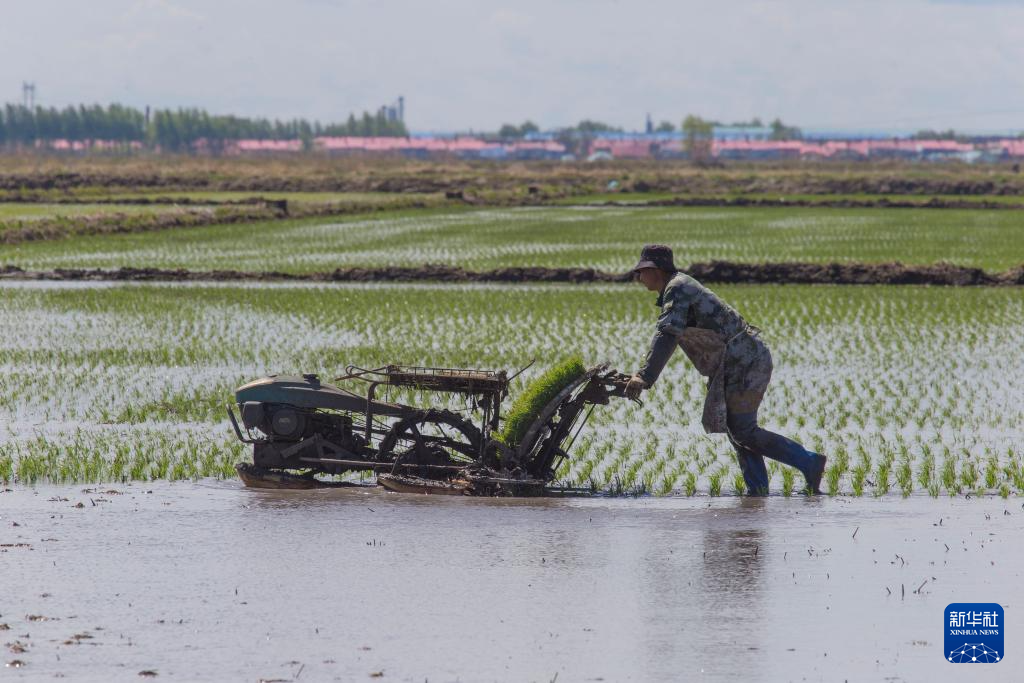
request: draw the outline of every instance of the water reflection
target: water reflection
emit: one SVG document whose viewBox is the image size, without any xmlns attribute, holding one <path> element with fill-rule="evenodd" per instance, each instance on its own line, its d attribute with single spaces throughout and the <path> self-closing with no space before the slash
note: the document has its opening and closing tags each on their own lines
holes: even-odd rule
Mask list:
<svg viewBox="0 0 1024 683">
<path fill-rule="evenodd" d="M 768 541 L 761 527 L 765 503 L 763 499 L 737 498 L 726 507 L 699 509 L 686 516 L 684 523 L 696 527 L 692 542 L 666 540 L 663 551 L 652 551 L 644 559 L 642 581 L 647 584 L 649 619 L 645 620 L 644 643 L 650 668 L 648 675 L 651 679 L 670 679 L 688 674 L 710 674 L 722 670 L 727 657 L 729 671 L 744 670 L 755 671 L 762 647 L 759 631 L 765 620 L 765 589 L 763 577 Z M 720 647 L 708 647 L 709 642 L 720 642 Z"/>
</svg>

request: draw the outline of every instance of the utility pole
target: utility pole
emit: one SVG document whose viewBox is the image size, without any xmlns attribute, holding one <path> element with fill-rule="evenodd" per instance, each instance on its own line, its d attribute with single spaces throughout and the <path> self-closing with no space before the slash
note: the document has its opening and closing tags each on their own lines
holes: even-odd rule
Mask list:
<svg viewBox="0 0 1024 683">
<path fill-rule="evenodd" d="M 23 104 L 26 109 L 34 109 L 35 105 L 35 101 L 36 87 L 35 83 L 23 82 L 22 86 L 23 92 Z"/>
</svg>

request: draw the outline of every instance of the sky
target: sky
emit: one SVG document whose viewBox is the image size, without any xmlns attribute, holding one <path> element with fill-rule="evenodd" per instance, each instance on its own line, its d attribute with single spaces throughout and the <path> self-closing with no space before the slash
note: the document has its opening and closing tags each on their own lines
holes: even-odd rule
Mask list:
<svg viewBox="0 0 1024 683">
<path fill-rule="evenodd" d="M 530 119 L 548 129 L 591 118 L 633 130 L 643 127 L 645 115 L 677 124 L 688 113 L 727 122 L 759 116 L 809 128 L 877 130 L 937 128 L 977 131 L 1024 130 L 1024 0 L 714 0 L 518 0 L 511 2 L 477 0 L 0 0 L 0 102 L 20 102 L 22 81 L 35 82 L 39 105 L 116 102 L 141 107 L 200 107 L 216 113 L 332 121 L 405 97 L 407 125 L 417 131 L 489 130 Z"/>
</svg>

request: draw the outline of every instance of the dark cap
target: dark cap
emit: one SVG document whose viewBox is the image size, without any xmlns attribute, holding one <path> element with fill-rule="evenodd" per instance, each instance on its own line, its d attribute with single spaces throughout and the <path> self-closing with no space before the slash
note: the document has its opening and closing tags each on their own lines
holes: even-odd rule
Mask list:
<svg viewBox="0 0 1024 683">
<path fill-rule="evenodd" d="M 677 270 L 674 264 L 673 253 L 671 248 L 665 245 L 653 244 L 648 244 L 643 247 L 638 264 L 633 268 L 632 273 L 644 268 L 658 268 L 664 271 L 671 272 L 676 272 Z"/>
</svg>

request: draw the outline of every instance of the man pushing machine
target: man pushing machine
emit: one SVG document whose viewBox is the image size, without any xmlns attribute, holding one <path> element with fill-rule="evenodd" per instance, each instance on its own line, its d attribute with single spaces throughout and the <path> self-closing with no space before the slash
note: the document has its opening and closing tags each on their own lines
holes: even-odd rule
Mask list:
<svg viewBox="0 0 1024 683">
<path fill-rule="evenodd" d="M 757 413 L 770 379 L 773 367 L 772 357 L 757 328 L 748 325 L 739 313 L 694 279 L 676 269 L 671 248 L 663 245 L 646 245 L 633 272 L 634 278 L 648 289 L 659 293 L 657 304 L 660 309 L 656 330 L 642 369 L 630 379 L 626 387 L 626 395 L 633 398 L 654 384 L 676 347 L 680 346 L 700 373 L 709 379 L 702 421 L 706 433 L 726 433 L 735 450 L 749 495 L 767 495 L 769 482 L 764 456 L 795 467 L 804 475 L 809 493 L 818 493 L 827 458 L 807 450 L 797 442 L 759 427 Z"/>
</svg>

